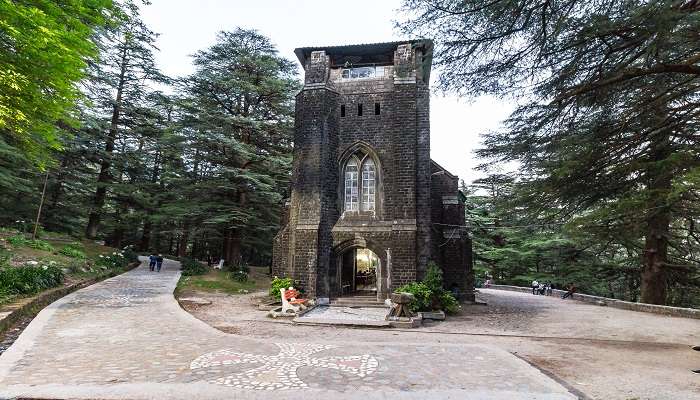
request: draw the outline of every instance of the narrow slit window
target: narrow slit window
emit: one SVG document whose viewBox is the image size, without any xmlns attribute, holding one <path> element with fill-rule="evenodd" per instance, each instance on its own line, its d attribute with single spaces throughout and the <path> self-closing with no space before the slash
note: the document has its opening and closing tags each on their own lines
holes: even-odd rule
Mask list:
<svg viewBox="0 0 700 400">
<path fill-rule="evenodd" d="M 345 117 L 346 112 L 345 105 L 341 105 L 340 111 L 340 115 L 341 117 Z"/>
<path fill-rule="evenodd" d="M 358 104 L 357 113 L 358 116 L 362 116 L 363 114 L 363 108 L 362 104 Z"/>
<path fill-rule="evenodd" d="M 374 104 L 374 114 L 376 115 L 380 115 L 381 109 L 380 102 L 379 104 L 378 102 Z"/>
</svg>

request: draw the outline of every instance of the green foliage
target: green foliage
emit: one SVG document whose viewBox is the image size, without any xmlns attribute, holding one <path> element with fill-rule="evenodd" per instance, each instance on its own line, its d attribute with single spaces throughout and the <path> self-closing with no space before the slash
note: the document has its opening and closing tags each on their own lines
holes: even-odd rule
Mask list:
<svg viewBox="0 0 700 400">
<path fill-rule="evenodd" d="M 95 265 L 101 268 L 106 269 L 119 269 L 124 268 L 128 265 L 130 261 L 126 258 L 123 252 L 113 252 L 108 254 L 102 254 L 97 257 L 95 261 Z"/>
<path fill-rule="evenodd" d="M 58 286 L 63 282 L 63 273 L 60 268 L 54 265 L 26 265 L 21 267 L 7 267 L 0 269 L 0 295 L 4 296 L 11 295 L 31 295 L 43 290 Z"/>
<path fill-rule="evenodd" d="M 0 0 L 0 56 L 0 139 L 5 146 L 15 146 L 32 159 L 45 159 L 47 150 L 59 148 L 61 144 L 57 138 L 57 125 L 70 119 L 71 109 L 80 94 L 76 84 L 83 77 L 87 61 L 96 55 L 96 46 L 92 40 L 95 28 L 103 25 L 111 18 L 112 2 L 108 0 L 78 0 L 67 2 L 20 0 Z"/>
<path fill-rule="evenodd" d="M 8 237 L 7 240 L 11 245 L 19 247 L 20 246 L 24 246 L 39 250 L 46 251 L 53 251 L 55 250 L 51 244 L 43 240 L 37 239 L 27 239 L 24 235 L 21 234 Z"/>
<path fill-rule="evenodd" d="M 87 258 L 84 252 L 68 245 L 69 246 L 64 246 L 59 252 L 59 253 L 72 258 L 83 259 Z"/>
<path fill-rule="evenodd" d="M 442 271 L 438 265 L 433 262 L 429 262 L 425 278 L 422 282 L 413 282 L 403 286 L 395 290 L 396 293 L 406 292 L 414 295 L 414 299 L 409 306 L 413 312 L 422 311 L 431 311 L 437 309 L 445 311 L 447 313 L 452 314 L 459 311 L 459 304 L 453 294 L 443 288 Z"/>
<path fill-rule="evenodd" d="M 415 299 L 409 304 L 410 309 L 415 312 L 422 311 L 433 311 L 433 297 L 434 293 L 428 286 L 421 282 L 412 282 L 395 290 L 396 293 L 412 293 Z"/>
<path fill-rule="evenodd" d="M 190 258 L 184 258 L 181 260 L 182 272 L 182 276 L 189 276 L 202 275 L 206 274 L 209 270 L 209 268 L 198 261 Z"/>
<path fill-rule="evenodd" d="M 46 241 L 38 239 L 33 239 L 35 240 L 27 240 L 26 242 L 26 246 L 35 249 L 44 251 L 48 251 L 52 252 L 55 251 L 54 247 L 49 243 Z"/>
<path fill-rule="evenodd" d="M 248 281 L 249 275 L 248 273 L 242 270 L 235 270 L 237 271 L 233 271 L 230 273 L 231 279 L 232 279 L 239 282 L 244 282 Z"/>
<path fill-rule="evenodd" d="M 269 291 L 269 295 L 276 299 L 281 300 L 281 289 L 286 289 L 293 286 L 293 280 L 290 278 L 282 278 L 275 276 L 271 282 L 271 286 Z"/>
<path fill-rule="evenodd" d="M 26 246 L 28 242 L 28 240 L 24 237 L 26 236 L 19 234 L 21 235 L 17 235 L 11 236 L 6 239 L 11 245 L 16 246 Z"/>
<path fill-rule="evenodd" d="M 695 2 L 650 1 L 565 1 L 553 6 L 548 2 L 510 2 L 435 0 L 403 0 L 407 17 L 402 24 L 405 33 L 436 39 L 435 61 L 441 68 L 440 87 L 472 98 L 484 94 L 519 98 L 518 107 L 499 129 L 485 134 L 482 148 L 476 153 L 484 160 L 483 171 L 495 172 L 508 161 L 519 165 L 509 182 L 480 182 L 510 185 L 512 190 L 496 215 L 481 215 L 513 221 L 512 229 L 497 219 L 481 233 L 495 244 L 478 255 L 491 263 L 497 274 L 521 281 L 547 270 L 556 278 L 576 278 L 587 290 L 619 292 L 629 299 L 659 304 L 700 305 L 698 276 L 700 241 L 696 228 L 700 219 L 698 169 L 700 165 L 700 147 L 697 142 L 698 122 L 695 105 L 700 99 L 700 71 L 697 66 L 700 42 L 694 37 L 700 26 Z M 556 258 L 565 261 L 560 266 L 553 263 Z M 493 198 L 506 195 L 491 192 Z"/>
</svg>

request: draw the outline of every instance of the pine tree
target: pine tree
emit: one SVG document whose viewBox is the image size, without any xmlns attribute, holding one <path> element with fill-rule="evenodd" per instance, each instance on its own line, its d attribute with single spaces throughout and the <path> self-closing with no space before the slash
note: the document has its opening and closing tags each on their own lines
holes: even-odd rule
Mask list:
<svg viewBox="0 0 700 400">
<path fill-rule="evenodd" d="M 99 63 L 95 65 L 92 73 L 90 91 L 91 99 L 96 107 L 91 108 L 104 122 L 104 130 L 98 139 L 105 144 L 100 156 L 100 165 L 95 192 L 86 227 L 86 236 L 94 239 L 97 235 L 109 186 L 113 183 L 114 175 L 112 170 L 116 145 L 120 145 L 125 148 L 131 145 L 127 133 L 130 114 L 137 109 L 147 90 L 149 82 L 156 81 L 164 79 L 156 67 L 154 57 L 156 35 L 140 19 L 137 5 L 126 2 L 120 23 L 104 34 L 103 49 Z"/>
<path fill-rule="evenodd" d="M 520 203 L 536 215 L 546 214 L 549 218 L 606 230 L 609 237 L 624 232 L 619 242 L 632 249 L 640 267 L 642 302 L 666 304 L 672 272 L 697 273 L 698 259 L 690 257 L 700 245 L 694 232 L 686 228 L 698 223 L 697 199 L 700 189 L 695 178 L 700 168 L 700 142 L 697 105 L 700 98 L 700 43 L 698 39 L 700 2 L 694 1 L 567 1 L 555 3 L 548 1 L 517 2 L 495 1 L 406 0 L 404 4 L 411 16 L 403 25 L 406 32 L 436 37 L 436 63 L 443 71 L 440 81 L 444 89 L 471 96 L 488 93 L 503 96 L 520 96 L 520 105 L 501 130 L 486 135 L 486 148 L 478 153 L 495 163 L 517 160 L 521 166 L 518 188 Z M 673 231 L 687 229 L 680 236 Z"/>
</svg>

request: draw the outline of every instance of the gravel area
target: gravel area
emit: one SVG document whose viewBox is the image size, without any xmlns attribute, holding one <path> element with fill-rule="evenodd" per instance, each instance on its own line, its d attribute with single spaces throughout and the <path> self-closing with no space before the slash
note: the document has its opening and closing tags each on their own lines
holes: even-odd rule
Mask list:
<svg viewBox="0 0 700 400">
<path fill-rule="evenodd" d="M 199 307 L 186 307 L 194 316 L 224 332 L 255 338 L 318 339 L 330 341 L 384 342 L 388 340 L 409 343 L 432 341 L 436 343 L 493 345 L 519 356 L 580 393 L 583 398 L 606 400 L 655 400 L 700 399 L 700 375 L 691 371 L 700 368 L 700 352 L 691 351 L 690 346 L 700 344 L 700 320 L 689 319 L 610 308 L 557 298 L 494 290 L 481 290 L 477 297 L 489 304 L 464 306 L 461 312 L 442 322 L 426 322 L 423 327 L 409 330 L 389 329 L 356 329 L 332 326 L 325 327 L 293 325 L 289 320 L 272 320 L 256 306 L 266 296 L 263 292 L 232 296 L 200 293 L 196 295 L 212 301 L 211 305 Z"/>
</svg>

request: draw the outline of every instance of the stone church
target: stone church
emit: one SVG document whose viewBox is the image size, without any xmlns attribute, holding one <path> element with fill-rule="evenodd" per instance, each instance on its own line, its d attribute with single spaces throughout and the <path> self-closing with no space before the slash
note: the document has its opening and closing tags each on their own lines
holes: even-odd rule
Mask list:
<svg viewBox="0 0 700 400">
<path fill-rule="evenodd" d="M 433 261 L 443 269 L 445 289 L 457 291 L 466 299 L 473 299 L 473 280 L 471 242 L 465 227 L 464 196 L 458 189 L 458 178 L 430 159 L 429 81 L 431 69 L 432 42 L 428 39 L 397 42 L 323 47 L 297 48 L 295 52 L 305 71 L 304 87 L 296 98 L 295 126 L 291 196 L 286 205 L 281 229 L 275 238 L 273 253 L 273 275 L 293 277 L 308 296 L 324 302 L 338 297 L 364 295 L 383 300 L 393 290 L 405 284 L 423 278 L 428 262 Z"/>
</svg>

